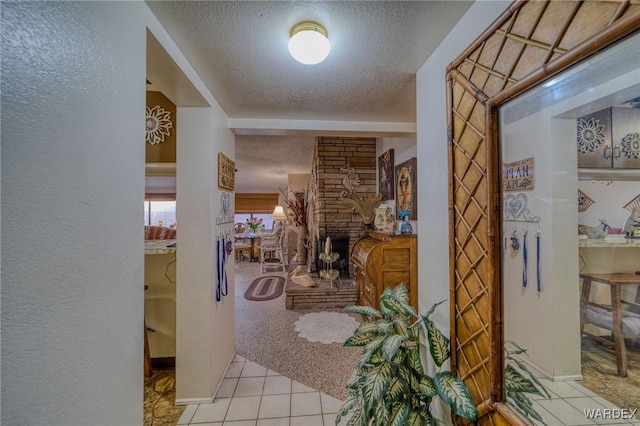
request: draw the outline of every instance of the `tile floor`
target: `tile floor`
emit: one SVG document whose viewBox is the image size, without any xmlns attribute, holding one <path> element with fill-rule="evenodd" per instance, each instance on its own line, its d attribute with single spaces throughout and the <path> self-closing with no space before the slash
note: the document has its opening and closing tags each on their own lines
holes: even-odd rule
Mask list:
<svg viewBox="0 0 640 426">
<path fill-rule="evenodd" d="M 230 366 L 213 403 L 187 406 L 177 424 L 182 425 L 213 426 L 334 426 L 336 414 L 342 405 L 341 401 L 263 367 L 240 356 L 236 356 Z M 341 425 L 346 425 L 346 421 L 341 421 Z"/>
<path fill-rule="evenodd" d="M 341 401 L 279 374 L 237 355 L 230 366 L 213 403 L 187 406 L 176 425 L 214 426 L 334 426 L 336 414 L 342 405 Z M 589 420 L 585 415 L 585 410 L 604 409 L 619 409 L 617 407 L 576 382 L 555 382 L 541 377 L 541 382 L 551 395 L 551 399 L 535 396 L 531 397 L 535 409 L 542 417 L 547 426 L 582 425 L 640 426 L 637 413 L 634 419 L 593 418 Z M 621 407 L 632 410 L 639 407 Z M 346 425 L 346 418 L 339 425 Z"/>
<path fill-rule="evenodd" d="M 551 400 L 540 396 L 532 395 L 534 409 L 540 414 L 547 426 L 556 426 L 569 425 L 573 426 L 584 425 L 600 425 L 600 424 L 629 426 L 631 424 L 640 426 L 640 410 L 634 419 L 597 418 L 589 419 L 585 414 L 585 410 L 599 410 L 606 417 L 615 417 L 604 410 L 624 408 L 631 410 L 640 409 L 639 407 L 618 407 L 574 381 L 555 382 L 541 377 L 540 381 L 551 396 Z"/>
</svg>

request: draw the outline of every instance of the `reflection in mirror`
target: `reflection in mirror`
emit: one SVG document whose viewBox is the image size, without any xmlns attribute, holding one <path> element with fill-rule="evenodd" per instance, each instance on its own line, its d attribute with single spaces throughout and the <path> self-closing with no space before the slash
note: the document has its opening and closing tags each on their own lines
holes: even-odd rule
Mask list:
<svg viewBox="0 0 640 426">
<path fill-rule="evenodd" d="M 500 137 L 502 169 L 502 272 L 507 403 L 534 424 L 588 424 L 616 416 L 624 423 L 640 405 L 640 338 L 640 309 L 640 239 L 625 237 L 624 229 L 636 205 L 640 208 L 640 33 L 589 58 L 504 105 L 500 110 Z"/>
</svg>

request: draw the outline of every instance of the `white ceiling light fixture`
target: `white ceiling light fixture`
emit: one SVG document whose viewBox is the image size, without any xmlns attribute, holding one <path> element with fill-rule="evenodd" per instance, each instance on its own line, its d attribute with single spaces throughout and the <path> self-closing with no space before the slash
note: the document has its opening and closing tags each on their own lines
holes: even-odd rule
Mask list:
<svg viewBox="0 0 640 426">
<path fill-rule="evenodd" d="M 327 37 L 327 30 L 321 25 L 315 22 L 310 21 L 306 21 L 298 24 L 292 28 L 288 48 L 290 53 L 294 59 L 303 64 L 312 65 L 322 62 L 328 56 L 330 49 L 330 43 Z"/>
</svg>

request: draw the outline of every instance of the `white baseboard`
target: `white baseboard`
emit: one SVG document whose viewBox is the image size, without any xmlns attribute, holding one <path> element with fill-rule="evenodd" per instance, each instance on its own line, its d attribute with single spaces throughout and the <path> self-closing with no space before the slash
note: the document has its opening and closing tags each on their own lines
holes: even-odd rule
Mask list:
<svg viewBox="0 0 640 426">
<path fill-rule="evenodd" d="M 176 399 L 175 401 L 175 406 L 190 405 L 205 404 L 209 404 L 213 402 L 213 398 L 185 398 L 181 399 Z"/>
<path fill-rule="evenodd" d="M 580 374 L 577 375 L 576 375 L 556 376 L 551 379 L 555 382 L 568 381 L 579 381 L 583 380 L 583 376 Z"/>
</svg>

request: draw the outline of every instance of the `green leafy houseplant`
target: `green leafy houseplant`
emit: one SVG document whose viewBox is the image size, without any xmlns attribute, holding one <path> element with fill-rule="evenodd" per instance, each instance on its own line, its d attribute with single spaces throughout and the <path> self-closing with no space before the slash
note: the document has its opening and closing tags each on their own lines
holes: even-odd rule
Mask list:
<svg viewBox="0 0 640 426">
<path fill-rule="evenodd" d="M 349 306 L 344 310 L 361 314 L 375 319 L 361 324 L 351 337 L 345 342 L 345 346 L 363 346 L 363 356 L 346 385 L 351 391 L 336 418 L 337 425 L 342 417 L 351 413 L 348 426 L 368 426 L 435 425 L 430 408 L 432 400 L 436 396 L 449 405 L 454 413 L 473 422 L 477 422 L 477 409 L 465 385 L 460 378 L 450 371 L 439 371 L 432 378 L 426 374 L 420 356 L 420 336 L 422 330 L 426 334 L 430 353 L 436 366 L 440 368 L 450 355 L 449 341 L 429 318 L 442 301 L 435 305 L 423 316 L 419 317 L 414 308 L 410 306 L 406 287 L 401 284 L 392 289 L 386 288 L 380 299 L 380 311 L 366 306 Z"/>
<path fill-rule="evenodd" d="M 527 394 L 536 394 L 548 398 L 552 398 L 542 384 L 522 361 L 518 357 L 522 355 L 526 355 L 527 348 L 523 348 L 515 342 L 506 339 L 505 346 L 505 362 L 506 360 L 505 379 L 507 401 L 514 405 L 520 413 L 530 420 L 536 420 L 544 425 L 545 424 L 541 416 L 533 407 L 533 405 Z"/>
</svg>

